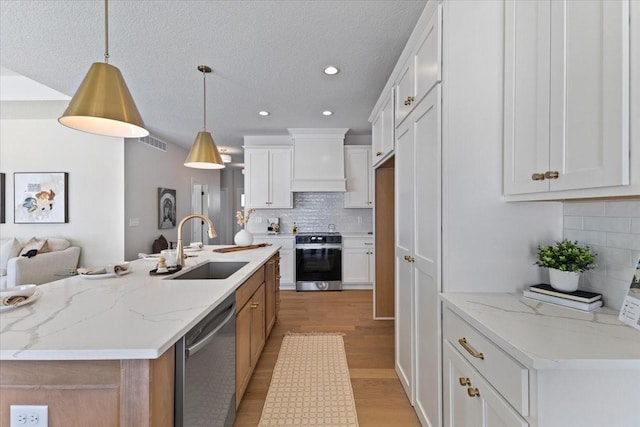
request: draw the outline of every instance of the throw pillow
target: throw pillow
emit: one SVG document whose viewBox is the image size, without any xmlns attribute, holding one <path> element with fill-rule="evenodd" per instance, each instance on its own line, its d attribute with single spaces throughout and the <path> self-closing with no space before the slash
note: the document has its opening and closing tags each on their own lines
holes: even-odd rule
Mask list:
<svg viewBox="0 0 640 427">
<path fill-rule="evenodd" d="M 47 249 L 47 251 L 52 252 L 64 250 L 70 247 L 70 243 L 68 240 L 60 238 L 48 238 L 45 246 Z M 40 252 L 42 253 L 44 251 L 44 247 Z"/>
<path fill-rule="evenodd" d="M 13 238 L 2 243 L 0 247 L 0 276 L 5 276 L 7 273 L 7 268 L 8 260 L 18 256 L 22 247 L 18 240 Z"/>
<path fill-rule="evenodd" d="M 28 251 L 35 250 L 39 252 L 40 252 L 45 244 L 46 244 L 46 240 L 39 240 L 34 237 L 27 241 L 24 246 L 20 252 L 20 256 L 27 254 Z"/>
</svg>

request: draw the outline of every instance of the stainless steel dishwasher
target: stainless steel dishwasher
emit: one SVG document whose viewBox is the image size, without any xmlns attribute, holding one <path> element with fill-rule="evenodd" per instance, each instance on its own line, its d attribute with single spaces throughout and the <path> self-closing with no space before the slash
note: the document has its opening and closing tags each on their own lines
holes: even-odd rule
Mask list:
<svg viewBox="0 0 640 427">
<path fill-rule="evenodd" d="M 175 402 L 175 427 L 232 427 L 235 419 L 235 347 L 235 296 L 233 293 L 176 343 Z"/>
</svg>

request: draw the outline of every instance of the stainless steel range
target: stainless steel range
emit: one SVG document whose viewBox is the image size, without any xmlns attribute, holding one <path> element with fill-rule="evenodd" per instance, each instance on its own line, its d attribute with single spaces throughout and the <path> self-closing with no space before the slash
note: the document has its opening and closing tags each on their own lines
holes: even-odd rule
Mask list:
<svg viewBox="0 0 640 427">
<path fill-rule="evenodd" d="M 342 290 L 342 236 L 336 232 L 327 233 L 302 233 L 297 235 L 295 240 L 296 258 L 296 291 L 305 291 Z"/>
</svg>

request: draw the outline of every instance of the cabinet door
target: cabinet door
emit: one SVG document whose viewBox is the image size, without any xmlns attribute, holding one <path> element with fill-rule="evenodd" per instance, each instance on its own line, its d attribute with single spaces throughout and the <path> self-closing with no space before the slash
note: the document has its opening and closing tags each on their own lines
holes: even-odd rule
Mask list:
<svg viewBox="0 0 640 427">
<path fill-rule="evenodd" d="M 343 269 L 342 282 L 347 284 L 350 283 L 357 283 L 359 284 L 370 283 L 369 250 L 365 248 L 342 248 L 343 263 L 342 261 Z"/>
<path fill-rule="evenodd" d="M 270 198 L 269 189 L 270 185 L 269 172 L 269 150 L 263 149 L 245 149 L 245 208 L 264 208 L 269 207 Z"/>
<path fill-rule="evenodd" d="M 413 323 L 414 300 L 412 266 L 407 260 L 413 253 L 414 201 L 414 130 L 412 126 L 408 124 L 402 126 L 396 131 L 395 166 L 395 191 L 396 197 L 395 204 L 396 208 L 395 221 L 395 257 L 395 357 L 396 371 L 411 403 L 414 404 L 413 359 L 414 350 L 412 338 L 414 334 Z"/>
<path fill-rule="evenodd" d="M 440 402 L 434 390 L 440 390 L 439 366 L 440 352 L 440 307 L 438 297 L 440 289 L 439 278 L 441 235 L 441 178 L 441 132 L 440 85 L 436 85 L 414 110 L 410 119 L 413 123 L 414 132 L 415 190 L 413 233 L 414 250 L 410 264 L 413 269 L 414 290 L 415 342 L 415 405 L 420 417 L 427 420 L 429 425 L 440 425 Z"/>
<path fill-rule="evenodd" d="M 291 284 L 295 283 L 295 265 L 294 258 L 295 254 L 294 250 L 288 249 L 281 249 L 280 270 L 280 282 L 284 284 Z"/>
<path fill-rule="evenodd" d="M 251 326 L 252 310 L 248 302 L 244 307 L 237 312 L 236 317 L 236 393 L 237 397 L 235 405 L 239 405 L 240 402 L 250 378 L 252 372 L 251 357 Z"/>
<path fill-rule="evenodd" d="M 442 35 L 441 27 L 442 15 L 442 6 L 438 6 L 437 10 L 432 17 L 417 44 L 415 55 L 415 98 L 412 103 L 412 108 L 416 106 L 437 83 L 441 81 L 441 69 Z"/>
<path fill-rule="evenodd" d="M 549 167 L 549 78 L 550 56 L 549 48 L 550 38 L 550 3 L 546 1 L 524 1 L 510 0 L 505 3 L 505 46 L 504 145 L 504 194 L 515 194 L 545 192 L 549 190 L 549 181 L 542 178 Z"/>
<path fill-rule="evenodd" d="M 621 185 L 629 184 L 629 2 L 620 0 L 553 0 L 551 4 L 551 44 L 550 118 L 550 171 L 559 173 L 559 178 L 550 181 L 551 191 Z"/>
<path fill-rule="evenodd" d="M 277 260 L 275 255 L 266 263 L 265 270 L 265 338 L 268 337 L 276 321 L 276 285 L 277 281 L 276 274 L 277 274 L 276 267 Z"/>
<path fill-rule="evenodd" d="M 407 62 L 400 73 L 396 86 L 395 101 L 395 124 L 396 128 L 402 124 L 411 110 L 411 99 L 415 97 L 414 80 L 414 57 L 410 56 Z"/>
<path fill-rule="evenodd" d="M 270 198 L 268 208 L 293 208 L 293 198 L 291 190 L 292 158 L 292 149 L 270 149 L 270 163 L 269 167 L 270 185 L 269 183 Z"/>
<path fill-rule="evenodd" d="M 375 256 L 373 247 L 371 246 L 368 250 L 368 257 L 369 269 L 368 273 L 369 277 L 368 283 L 373 283 L 375 279 Z"/>
<path fill-rule="evenodd" d="M 529 425 L 480 374 L 460 356 L 458 352 L 446 341 L 443 350 L 443 392 L 444 396 L 443 417 L 445 427 L 526 427 Z"/>
<path fill-rule="evenodd" d="M 345 170 L 347 190 L 344 195 L 344 208 L 367 208 L 372 207 L 372 187 L 370 178 L 371 160 L 370 162 L 371 149 L 367 147 L 345 147 L 344 151 L 345 155 Z"/>
<path fill-rule="evenodd" d="M 265 285 L 263 283 L 254 294 L 248 304 L 251 310 L 251 334 L 250 338 L 251 344 L 251 365 L 252 369 L 256 365 L 265 342 Z"/>
<path fill-rule="evenodd" d="M 372 164 L 376 166 L 388 158 L 388 155 L 393 152 L 395 143 L 394 138 L 395 123 L 394 110 L 394 90 L 392 89 L 382 105 L 380 110 L 372 123 Z"/>
</svg>

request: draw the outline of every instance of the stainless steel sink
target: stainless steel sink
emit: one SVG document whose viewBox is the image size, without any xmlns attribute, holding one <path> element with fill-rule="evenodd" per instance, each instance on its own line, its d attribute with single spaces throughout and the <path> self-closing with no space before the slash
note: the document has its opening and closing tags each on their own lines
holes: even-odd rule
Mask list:
<svg viewBox="0 0 640 427">
<path fill-rule="evenodd" d="M 234 262 L 212 261 L 207 261 L 207 262 L 191 267 L 184 269 L 168 278 L 171 280 L 197 280 L 220 279 L 226 279 L 248 264 L 248 262 Z"/>
</svg>

